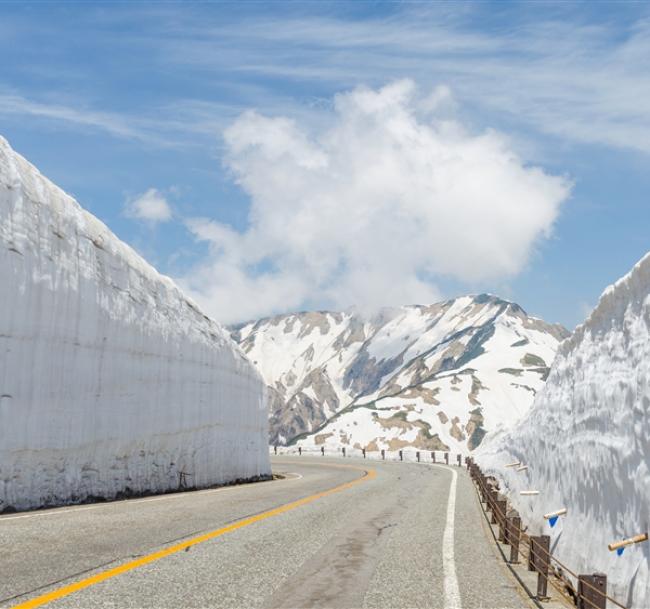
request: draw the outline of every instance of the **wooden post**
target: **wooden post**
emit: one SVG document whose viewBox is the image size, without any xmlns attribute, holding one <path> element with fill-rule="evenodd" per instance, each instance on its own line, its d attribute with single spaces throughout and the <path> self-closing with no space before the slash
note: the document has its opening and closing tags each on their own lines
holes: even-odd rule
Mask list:
<svg viewBox="0 0 650 609">
<path fill-rule="evenodd" d="M 529 547 L 528 562 L 527 567 L 528 571 L 535 571 L 534 553 L 534 540 L 537 539 L 535 536 L 529 536 Z"/>
<path fill-rule="evenodd" d="M 401 450 L 399 450 L 399 457 L 400 461 L 403 461 L 403 451 Z"/>
<path fill-rule="evenodd" d="M 486 505 L 487 509 L 489 509 L 489 503 L 490 499 L 489 490 L 487 486 L 485 477 L 481 474 L 480 477 L 480 484 L 482 493 L 483 501 Z"/>
<path fill-rule="evenodd" d="M 303 454 L 302 453 L 302 449 L 300 446 L 298 449 L 299 455 Z"/>
<path fill-rule="evenodd" d="M 277 455 L 277 445 L 275 445 L 274 448 L 274 454 Z"/>
<path fill-rule="evenodd" d="M 385 460 L 385 449 L 382 449 L 381 452 L 381 456 L 382 460 Z"/>
<path fill-rule="evenodd" d="M 550 542 L 550 536 L 541 536 L 540 543 L 538 546 L 540 549 L 540 555 L 537 562 L 538 568 L 537 595 L 537 600 L 544 600 L 548 599 L 548 585 Z"/>
<path fill-rule="evenodd" d="M 362 448 L 362 452 L 364 460 L 366 457 L 366 449 L 364 448 Z"/>
<path fill-rule="evenodd" d="M 630 538 L 626 539 L 616 542 L 608 544 L 608 548 L 611 552 L 630 545 L 643 542 L 648 541 L 648 534 L 646 531 L 645 533 L 636 535 Z"/>
<path fill-rule="evenodd" d="M 546 535 L 540 536 L 530 536 L 530 550 L 528 571 L 538 571 L 537 588 L 537 600 L 547 599 L 548 577 L 548 573 L 550 554 L 550 536 Z"/>
<path fill-rule="evenodd" d="M 507 502 L 505 498 L 503 499 L 497 499 L 496 504 L 495 511 L 498 527 L 498 542 L 505 542 L 505 523 L 507 506 Z"/>
<path fill-rule="evenodd" d="M 457 463 L 460 468 L 462 466 L 461 463 L 462 456 L 459 453 L 457 456 Z"/>
<path fill-rule="evenodd" d="M 449 462 L 449 453 L 447 452 L 444 453 L 445 462 L 448 466 Z"/>
<path fill-rule="evenodd" d="M 346 451 L 345 447 L 342 447 L 342 452 L 344 458 L 346 455 Z"/>
<path fill-rule="evenodd" d="M 435 463 L 436 461 L 435 451 L 432 451 L 431 454 L 432 462 Z"/>
<path fill-rule="evenodd" d="M 325 453 L 325 449 L 324 446 L 321 446 L 321 454 L 323 457 Z"/>
<path fill-rule="evenodd" d="M 481 475 L 481 489 L 483 492 L 483 503 L 485 503 L 485 509 L 490 510 L 490 490 L 487 486 L 486 479 L 485 481 L 485 476 Z"/>
<path fill-rule="evenodd" d="M 420 452 L 418 451 L 416 451 L 416 457 L 418 464 L 420 461 Z"/>
<path fill-rule="evenodd" d="M 579 575 L 578 582 L 578 609 L 606 609 L 607 575 L 600 573 L 595 573 L 591 575 Z"/>
<path fill-rule="evenodd" d="M 518 516 L 512 516 L 508 521 L 509 526 L 508 535 L 508 540 L 511 549 L 510 554 L 510 564 L 517 564 L 519 561 L 519 546 L 521 531 L 521 518 Z"/>
<path fill-rule="evenodd" d="M 497 518 L 496 505 L 498 497 L 498 491 L 495 489 L 491 489 L 489 492 L 490 501 L 489 502 L 490 508 L 492 512 L 491 524 L 497 524 L 498 522 Z"/>
</svg>

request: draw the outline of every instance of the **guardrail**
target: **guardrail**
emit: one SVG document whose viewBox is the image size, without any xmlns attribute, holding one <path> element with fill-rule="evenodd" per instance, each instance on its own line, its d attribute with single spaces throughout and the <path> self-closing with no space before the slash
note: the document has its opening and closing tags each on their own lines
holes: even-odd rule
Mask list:
<svg viewBox="0 0 650 609">
<path fill-rule="evenodd" d="M 522 528 L 521 518 L 515 509 L 508 510 L 507 496 L 499 493 L 500 488 L 495 478 L 486 476 L 470 456 L 465 460 L 470 475 L 476 486 L 480 501 L 485 504 L 485 511 L 491 513 L 491 523 L 498 525 L 498 540 L 510 546 L 510 564 L 517 564 L 521 556 L 527 564 L 528 570 L 537 572 L 537 600 L 547 600 L 548 583 L 562 595 L 566 591 L 578 609 L 606 609 L 607 601 L 621 609 L 627 609 L 624 605 L 607 594 L 607 577 L 604 573 L 579 574 L 553 556 L 550 550 L 550 535 L 530 536 L 526 534 L 527 527 Z M 550 576 L 551 572 L 557 580 L 563 582 L 565 590 L 559 587 Z M 573 582 L 567 576 L 572 576 Z"/>
<path fill-rule="evenodd" d="M 291 454 L 319 456 L 360 457 L 367 459 L 422 463 L 427 462 L 438 463 L 436 454 L 442 455 L 445 464 L 449 465 L 451 455 L 455 455 L 456 466 L 462 467 L 464 461 L 467 457 L 462 453 L 453 453 L 449 451 L 426 451 L 414 449 L 400 449 L 392 451 L 383 449 L 375 451 L 369 451 L 365 448 L 340 447 L 335 450 L 327 449 L 324 445 L 319 448 L 303 447 L 280 447 L 276 445 L 273 449 L 274 454 Z"/>
</svg>

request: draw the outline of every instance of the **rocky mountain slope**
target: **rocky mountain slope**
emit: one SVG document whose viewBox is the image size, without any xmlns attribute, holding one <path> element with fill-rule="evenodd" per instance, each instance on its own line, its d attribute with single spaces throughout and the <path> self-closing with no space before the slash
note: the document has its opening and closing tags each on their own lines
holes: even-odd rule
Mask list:
<svg viewBox="0 0 650 609">
<path fill-rule="evenodd" d="M 650 521 L 650 257 L 649 253 L 629 274 L 605 290 L 597 306 L 586 321 L 560 347 L 547 382 L 528 415 L 511 432 L 494 435 L 479 451 L 478 460 L 486 470 L 497 475 L 510 491 L 510 496 L 535 534 L 549 534 L 554 555 L 579 573 L 605 572 L 608 576 L 608 587 L 626 607 L 650 608 L 650 542 L 628 547 L 621 556 L 607 550 L 608 543 L 647 532 Z M 543 514 L 567 507 L 568 513 L 552 528 L 543 520 Z M 528 470 L 519 473 L 505 465 L 516 460 L 528 464 Z M 538 489 L 540 496 L 520 497 L 519 490 Z"/>
<path fill-rule="evenodd" d="M 232 329 L 233 336 L 262 374 L 270 389 L 271 443 L 362 447 L 372 450 L 400 448 L 410 446 L 427 450 L 443 450 L 451 447 L 474 450 L 487 430 L 512 425 L 527 412 L 537 391 L 542 388 L 559 342 L 568 334 L 565 329 L 528 316 L 519 306 L 490 295 L 464 297 L 427 306 L 407 306 L 384 310 L 370 319 L 353 312 L 307 312 L 264 319 Z"/>
</svg>

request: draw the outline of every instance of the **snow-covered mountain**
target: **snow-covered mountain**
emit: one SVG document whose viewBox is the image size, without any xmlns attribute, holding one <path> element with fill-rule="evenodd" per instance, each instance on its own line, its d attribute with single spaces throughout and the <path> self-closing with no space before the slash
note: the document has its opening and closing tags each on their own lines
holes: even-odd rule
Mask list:
<svg viewBox="0 0 650 609">
<path fill-rule="evenodd" d="M 542 387 L 560 340 L 568 334 L 564 328 L 528 316 L 518 305 L 489 295 L 464 297 L 428 306 L 406 306 L 384 310 L 370 319 L 353 312 L 310 312 L 278 316 L 249 323 L 233 329 L 233 335 L 262 374 L 271 391 L 271 443 L 300 443 L 305 446 L 320 445 L 395 449 L 410 446 L 434 451 L 450 448 L 475 449 L 488 429 L 512 425 L 527 412 L 537 391 Z"/>
<path fill-rule="evenodd" d="M 267 437 L 268 417 L 264 383 L 255 369 L 219 325 L 207 318 L 168 278 L 162 276 L 75 201 L 39 173 L 0 136 L 0 512 L 9 508 L 20 509 L 87 499 L 178 488 L 184 471 L 187 485 L 204 486 L 270 474 Z"/>
<path fill-rule="evenodd" d="M 608 575 L 608 584 L 615 597 L 628 607 L 650 608 L 650 542 L 627 548 L 621 556 L 607 550 L 608 543 L 647 532 L 650 521 L 650 257 L 649 253 L 623 278 L 605 290 L 597 306 L 588 318 L 560 348 L 545 387 L 537 397 L 530 412 L 515 429 L 488 440 L 479 452 L 478 461 L 488 472 L 496 473 L 511 491 L 510 495 L 533 532 L 551 534 L 553 554 L 566 564 L 582 573 L 601 571 Z M 569 511 L 553 529 L 543 520 L 543 514 L 565 507 Z M 504 464 L 520 460 L 530 467 L 524 472 L 515 472 Z M 519 490 L 539 490 L 540 496 L 528 498 L 519 496 Z"/>
</svg>

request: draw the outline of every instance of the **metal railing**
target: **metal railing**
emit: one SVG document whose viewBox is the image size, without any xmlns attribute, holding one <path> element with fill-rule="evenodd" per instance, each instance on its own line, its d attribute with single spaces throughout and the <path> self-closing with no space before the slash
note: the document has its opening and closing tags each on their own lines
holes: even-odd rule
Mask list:
<svg viewBox="0 0 650 609">
<path fill-rule="evenodd" d="M 492 522 L 499 527 L 499 540 L 510 546 L 511 550 L 509 563 L 517 563 L 519 555 L 526 560 L 529 571 L 538 571 L 537 598 L 541 600 L 547 598 L 548 586 L 549 582 L 563 597 L 565 592 L 549 577 L 549 569 L 553 569 L 555 577 L 563 581 L 570 596 L 579 609 L 605 609 L 608 601 L 621 609 L 628 609 L 622 604 L 607 593 L 607 576 L 601 573 L 579 574 L 551 554 L 550 547 L 550 537 L 546 535 L 530 536 L 526 534 L 526 528 L 522 528 L 520 515 L 515 510 L 507 511 L 507 500 L 504 495 L 499 494 L 499 489 L 495 479 L 485 476 L 478 465 L 468 456 L 466 463 L 471 477 L 476 485 L 480 500 L 486 504 L 486 510 L 491 512 Z M 574 578 L 577 586 L 566 577 L 567 574 Z"/>
<path fill-rule="evenodd" d="M 324 446 L 314 447 L 291 446 L 287 447 L 273 446 L 274 455 L 290 454 L 319 456 L 358 457 L 368 459 L 407 462 L 428 463 L 443 463 L 449 466 L 451 458 L 457 466 L 462 467 L 465 456 L 463 453 L 454 453 L 442 450 L 419 450 L 414 448 L 391 450 L 382 449 L 374 451 L 370 451 L 364 448 L 353 448 L 342 446 L 335 449 L 329 449 Z"/>
</svg>

